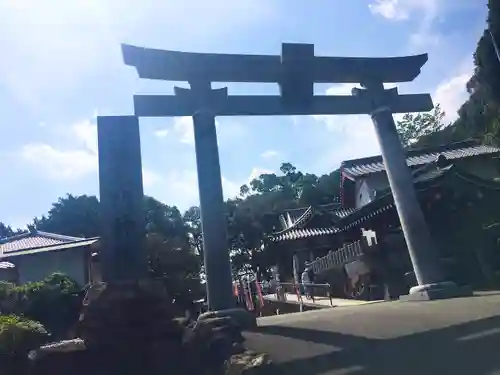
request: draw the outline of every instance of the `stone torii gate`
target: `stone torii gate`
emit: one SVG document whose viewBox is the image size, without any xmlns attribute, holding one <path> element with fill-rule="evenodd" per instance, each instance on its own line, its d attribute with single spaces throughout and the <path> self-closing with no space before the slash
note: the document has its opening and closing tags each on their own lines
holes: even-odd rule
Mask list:
<svg viewBox="0 0 500 375">
<path fill-rule="evenodd" d="M 204 247 L 208 302 L 210 310 L 226 310 L 233 307 L 229 253 L 227 247 L 227 225 L 223 209 L 223 198 L 215 122 L 215 116 L 324 115 L 369 114 L 373 120 L 390 184 L 418 283 L 410 292 L 410 298 L 441 298 L 458 295 L 458 289 L 454 283 L 444 281 L 436 250 L 415 193 L 411 173 L 405 162 L 405 154 L 396 131 L 392 113 L 418 112 L 431 110 L 433 105 L 430 94 L 399 95 L 396 88 L 384 90 L 384 83 L 408 82 L 414 80 L 427 60 L 427 55 L 384 58 L 319 57 L 314 55 L 314 44 L 283 44 L 281 56 L 262 55 L 211 54 L 168 51 L 123 45 L 122 50 L 125 64 L 136 68 L 139 78 L 189 82 L 190 89 L 175 87 L 175 95 L 134 95 L 135 116 L 98 117 L 100 185 L 103 224 L 104 278 L 116 280 L 144 277 L 146 270 L 145 253 L 141 252 L 144 235 L 144 220 L 142 211 L 142 182 L 138 117 L 193 116 L 196 157 Z M 211 82 L 244 82 L 277 83 L 280 87 L 280 96 L 228 95 L 227 88 L 211 89 Z M 362 89 L 354 88 L 351 96 L 314 96 L 314 83 L 346 83 L 361 84 Z"/>
</svg>

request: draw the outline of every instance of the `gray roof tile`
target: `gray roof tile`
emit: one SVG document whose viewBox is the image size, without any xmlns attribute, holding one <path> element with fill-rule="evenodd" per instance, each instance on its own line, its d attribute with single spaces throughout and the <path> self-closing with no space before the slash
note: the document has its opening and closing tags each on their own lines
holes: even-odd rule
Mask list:
<svg viewBox="0 0 500 375">
<path fill-rule="evenodd" d="M 337 228 L 331 227 L 333 228 L 311 228 L 293 229 L 289 231 L 283 232 L 285 233 L 275 235 L 271 237 L 271 241 L 276 242 L 284 241 L 289 240 L 294 240 L 304 238 L 319 236 L 334 234 L 338 232 Z"/>
<path fill-rule="evenodd" d="M 86 240 L 84 238 L 67 236 L 50 233 L 39 231 L 34 231 L 6 238 L 0 240 L 0 254 L 8 255 L 8 253 L 33 249 L 53 246 Z"/>
<path fill-rule="evenodd" d="M 435 162 L 440 155 L 444 156 L 449 160 L 459 159 L 488 154 L 500 153 L 500 148 L 484 145 L 480 145 L 473 141 L 462 142 L 433 148 L 428 148 L 408 151 L 407 165 L 411 167 L 422 165 Z M 352 177 L 358 177 L 363 175 L 385 171 L 385 167 L 381 156 L 343 161 L 342 165 L 343 172 Z"/>
</svg>

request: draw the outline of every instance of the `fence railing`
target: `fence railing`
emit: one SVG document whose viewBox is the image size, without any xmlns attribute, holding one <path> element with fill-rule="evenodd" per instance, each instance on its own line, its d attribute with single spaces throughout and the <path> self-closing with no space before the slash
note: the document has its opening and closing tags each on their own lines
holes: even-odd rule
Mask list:
<svg viewBox="0 0 500 375">
<path fill-rule="evenodd" d="M 322 298 L 328 298 L 331 306 L 333 306 L 331 291 L 331 285 L 327 283 L 322 284 L 308 283 L 280 283 L 279 288 L 275 292 L 277 299 L 286 301 L 286 295 L 291 294 L 296 295 L 299 303 L 304 303 L 310 299 L 312 303 L 315 303 L 317 299 Z"/>
<path fill-rule="evenodd" d="M 326 256 L 314 260 L 311 264 L 314 274 L 318 275 L 326 271 L 336 268 L 341 268 L 347 264 L 357 260 L 365 254 L 369 243 L 364 239 L 362 239 L 349 244 L 344 244 L 344 246 L 334 251 L 330 251 Z"/>
</svg>

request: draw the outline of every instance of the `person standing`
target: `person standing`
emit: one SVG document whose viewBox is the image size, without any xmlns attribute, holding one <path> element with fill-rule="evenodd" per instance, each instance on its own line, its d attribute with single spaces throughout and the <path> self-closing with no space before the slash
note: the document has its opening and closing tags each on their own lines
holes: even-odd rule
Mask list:
<svg viewBox="0 0 500 375">
<path fill-rule="evenodd" d="M 304 293 L 307 299 L 310 299 L 311 296 L 310 292 L 310 284 L 311 282 L 309 276 L 309 271 L 307 266 L 302 273 L 301 276 L 301 282 L 303 286 L 304 290 Z"/>
</svg>

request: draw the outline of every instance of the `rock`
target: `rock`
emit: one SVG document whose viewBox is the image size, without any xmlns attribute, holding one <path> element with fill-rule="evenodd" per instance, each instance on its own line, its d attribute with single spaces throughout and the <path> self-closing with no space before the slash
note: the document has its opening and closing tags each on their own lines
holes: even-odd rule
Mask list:
<svg viewBox="0 0 500 375">
<path fill-rule="evenodd" d="M 246 349 L 243 353 L 232 356 L 227 367 L 226 375 L 256 375 L 271 374 L 276 375 L 271 360 L 267 354 L 254 352 Z"/>
<path fill-rule="evenodd" d="M 243 352 L 242 344 L 244 339 L 241 333 L 241 327 L 232 316 L 213 314 L 204 316 L 193 322 L 174 318 L 171 299 L 146 283 L 122 283 L 116 284 L 99 285 L 90 298 L 87 298 L 78 328 L 80 338 L 52 344 L 44 346 L 30 354 L 34 375 L 65 375 L 125 373 L 145 373 L 152 375 L 174 372 L 180 375 L 194 375 L 219 374 L 230 361 L 232 354 Z"/>
<path fill-rule="evenodd" d="M 242 330 L 252 329 L 256 327 L 257 323 L 255 315 L 242 308 L 233 308 L 235 309 L 230 309 L 215 311 L 210 311 L 202 314 L 198 317 L 198 321 L 202 321 L 202 320 L 220 317 L 228 317 L 232 318 L 234 322 L 240 326 Z"/>
<path fill-rule="evenodd" d="M 76 338 L 78 339 L 59 341 L 61 342 L 50 343 L 46 345 L 40 347 L 39 349 L 30 351 L 28 355 L 28 359 L 33 360 L 38 360 L 47 355 L 57 352 L 61 353 L 79 351 L 87 349 L 83 340 Z"/>
</svg>

